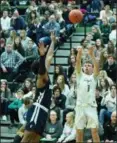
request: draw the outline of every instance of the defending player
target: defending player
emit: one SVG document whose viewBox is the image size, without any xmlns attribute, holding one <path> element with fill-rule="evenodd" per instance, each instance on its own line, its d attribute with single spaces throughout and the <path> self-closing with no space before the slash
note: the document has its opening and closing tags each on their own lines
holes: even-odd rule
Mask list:
<svg viewBox="0 0 117 143">
<path fill-rule="evenodd" d="M 52 60 L 53 55 L 53 51 L 55 42 L 55 38 L 54 33 L 51 33 L 51 44 L 49 49 L 47 53 L 47 48 L 45 48 L 44 43 L 40 43 L 39 45 L 39 49 L 40 57 L 39 61 L 34 62 L 33 66 L 32 67 L 33 72 L 37 75 L 37 79 L 36 84 L 37 88 L 36 92 L 36 96 L 33 104 L 29 110 L 28 109 L 27 118 L 27 123 L 25 129 L 24 136 L 21 142 L 22 143 L 39 143 L 40 138 L 44 130 L 45 124 L 48 116 L 48 112 L 51 102 L 51 97 L 52 95 L 50 86 L 50 82 L 48 74 L 48 69 Z"/>
<path fill-rule="evenodd" d="M 87 61 L 83 66 L 83 72 L 81 66 L 81 65 L 82 47 L 78 48 L 77 60 L 76 64 L 77 86 L 77 95 L 76 112 L 75 124 L 77 131 L 77 135 L 76 139 L 77 143 L 79 143 L 83 142 L 83 136 L 84 136 L 83 132 L 84 128 L 90 128 L 93 140 L 94 143 L 100 143 L 100 141 L 98 133 L 98 120 L 97 111 L 97 107 L 95 99 L 95 92 L 97 80 L 97 77 L 99 72 L 98 65 L 95 58 L 94 53 L 94 49 L 90 44 L 88 51 L 89 49 L 89 54 L 92 60 L 93 64 L 91 62 Z M 94 63 L 94 68 L 93 66 Z"/>
</svg>

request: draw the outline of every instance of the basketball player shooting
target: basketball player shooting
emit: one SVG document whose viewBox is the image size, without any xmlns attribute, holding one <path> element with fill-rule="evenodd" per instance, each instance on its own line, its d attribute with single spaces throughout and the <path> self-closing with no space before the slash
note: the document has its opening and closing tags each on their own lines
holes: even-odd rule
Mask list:
<svg viewBox="0 0 117 143">
<path fill-rule="evenodd" d="M 47 72 L 50 66 L 52 59 L 53 55 L 53 51 L 55 42 L 55 36 L 53 32 L 51 34 L 51 44 L 49 49 L 47 53 L 47 47 L 44 46 L 44 43 L 39 43 L 39 48 L 40 58 L 39 60 L 34 62 L 32 66 L 33 73 L 34 72 L 37 76 L 36 86 L 37 86 L 36 94 L 34 102 L 30 109 L 28 110 L 27 117 L 27 123 L 25 129 L 24 135 L 22 140 L 21 143 L 39 143 L 39 141 L 41 137 L 44 130 L 44 129 L 48 115 L 48 111 L 51 103 L 51 98 L 52 94 L 50 86 L 50 82 L 48 74 L 48 72 Z"/>
<path fill-rule="evenodd" d="M 97 80 L 97 78 L 99 71 L 98 65 L 95 58 L 94 53 L 94 49 L 91 44 L 88 47 L 88 51 L 93 63 L 93 64 L 89 61 L 85 62 L 83 66 L 83 70 L 82 72 L 81 63 L 82 51 L 82 47 L 79 47 L 78 50 L 76 65 L 77 85 L 77 95 L 76 112 L 75 123 L 77 135 L 76 138 L 77 143 L 81 143 L 85 141 L 83 139 L 84 133 L 84 128 L 88 128 L 91 129 L 92 138 L 94 143 L 100 143 L 100 139 L 98 133 L 98 120 L 97 111 L 97 107 L 95 99 L 95 92 Z"/>
</svg>

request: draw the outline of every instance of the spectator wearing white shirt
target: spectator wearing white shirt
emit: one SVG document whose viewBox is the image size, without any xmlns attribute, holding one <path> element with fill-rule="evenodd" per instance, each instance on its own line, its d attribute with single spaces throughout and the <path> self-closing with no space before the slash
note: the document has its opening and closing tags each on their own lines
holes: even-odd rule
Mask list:
<svg viewBox="0 0 117 143">
<path fill-rule="evenodd" d="M 117 27 L 116 23 L 113 23 L 111 28 L 112 30 L 110 34 L 109 35 L 109 40 L 113 42 L 113 43 L 116 48 L 116 43 L 117 45 L 116 41 L 117 30 L 116 32 L 117 28 Z"/>
<path fill-rule="evenodd" d="M 10 29 L 11 19 L 8 15 L 8 11 L 6 10 L 4 10 L 3 13 L 3 15 L 0 20 L 1 22 L 1 28 L 3 33 L 7 34 L 9 29 Z"/>
<path fill-rule="evenodd" d="M 69 112 L 66 116 L 66 122 L 64 126 L 63 132 L 59 139 L 58 139 L 57 143 L 74 143 L 75 141 L 76 135 L 76 131 L 74 127 L 74 113 L 73 112 Z"/>
<path fill-rule="evenodd" d="M 112 112 L 116 110 L 116 105 L 117 101 L 116 100 L 117 96 L 116 89 L 116 85 L 112 85 L 110 89 L 110 93 L 106 95 L 105 94 L 105 98 L 104 96 L 101 102 L 101 105 L 106 107 L 108 109 L 101 109 L 99 117 L 99 120 L 102 126 L 103 126 L 105 117 L 106 117 L 110 120 Z"/>
<path fill-rule="evenodd" d="M 26 115 L 29 107 L 31 106 L 32 100 L 29 99 L 31 98 L 25 98 L 23 101 L 23 105 L 19 108 L 18 112 L 18 116 L 20 124 L 25 125 L 26 123 Z"/>
</svg>

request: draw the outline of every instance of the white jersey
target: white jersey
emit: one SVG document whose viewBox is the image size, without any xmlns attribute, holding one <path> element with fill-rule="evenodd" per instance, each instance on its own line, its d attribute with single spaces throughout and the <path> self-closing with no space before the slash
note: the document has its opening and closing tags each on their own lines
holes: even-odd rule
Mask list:
<svg viewBox="0 0 117 143">
<path fill-rule="evenodd" d="M 95 75 L 91 74 L 93 75 L 88 75 L 82 72 L 79 74 L 78 73 L 76 79 L 77 77 L 77 105 L 80 106 L 78 105 L 82 106 L 86 106 L 89 105 L 97 107 L 95 106 L 97 106 L 95 98 L 95 93 L 97 81 L 97 78 L 93 76 Z"/>
</svg>

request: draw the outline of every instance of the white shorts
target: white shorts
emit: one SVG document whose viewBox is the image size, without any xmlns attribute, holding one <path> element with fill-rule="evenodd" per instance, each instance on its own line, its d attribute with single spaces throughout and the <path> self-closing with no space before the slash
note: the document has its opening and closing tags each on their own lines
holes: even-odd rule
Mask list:
<svg viewBox="0 0 117 143">
<path fill-rule="evenodd" d="M 88 106 L 83 107 L 81 106 L 77 106 L 76 109 L 75 121 L 75 125 L 76 129 L 92 128 L 98 128 L 98 121 L 97 108 L 96 107 Z"/>
</svg>

